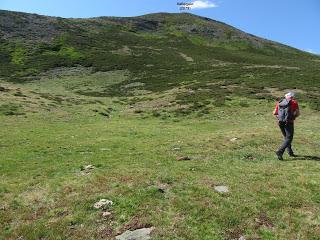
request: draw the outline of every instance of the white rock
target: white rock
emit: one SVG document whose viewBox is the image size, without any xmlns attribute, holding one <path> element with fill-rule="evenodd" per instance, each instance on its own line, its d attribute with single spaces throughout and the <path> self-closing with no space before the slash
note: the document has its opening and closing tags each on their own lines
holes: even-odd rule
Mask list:
<svg viewBox="0 0 320 240">
<path fill-rule="evenodd" d="M 113 213 L 106 211 L 105 210 L 102 214 L 103 217 L 107 217 L 111 215 Z"/>
<path fill-rule="evenodd" d="M 94 204 L 94 208 L 98 209 L 104 207 L 104 206 L 108 206 L 113 205 L 113 202 L 110 200 L 104 199 L 100 199 L 99 201 Z"/>
<path fill-rule="evenodd" d="M 237 141 L 239 139 L 236 137 L 232 138 L 231 137 L 230 141 L 233 142 Z"/>
<path fill-rule="evenodd" d="M 223 185 L 219 186 L 215 186 L 214 189 L 214 190 L 220 193 L 228 193 L 229 191 L 228 187 L 226 186 L 221 186 Z"/>
<path fill-rule="evenodd" d="M 237 240 L 246 240 L 244 236 L 242 236 Z"/>
<path fill-rule="evenodd" d="M 116 240 L 147 240 L 151 239 L 150 234 L 153 230 L 154 228 L 152 227 L 150 228 L 145 228 L 139 229 L 132 231 L 128 230 L 123 233 L 123 234 L 116 236 Z"/>
<path fill-rule="evenodd" d="M 92 165 L 88 165 L 84 167 L 84 170 L 93 170 L 95 167 Z"/>
</svg>

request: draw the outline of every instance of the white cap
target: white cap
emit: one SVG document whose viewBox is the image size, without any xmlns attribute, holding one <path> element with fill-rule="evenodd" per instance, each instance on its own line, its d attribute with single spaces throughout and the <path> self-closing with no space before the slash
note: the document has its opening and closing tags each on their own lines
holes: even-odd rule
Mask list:
<svg viewBox="0 0 320 240">
<path fill-rule="evenodd" d="M 295 96 L 294 92 L 287 92 L 289 93 L 285 94 L 285 97 L 288 98 L 293 98 Z"/>
</svg>

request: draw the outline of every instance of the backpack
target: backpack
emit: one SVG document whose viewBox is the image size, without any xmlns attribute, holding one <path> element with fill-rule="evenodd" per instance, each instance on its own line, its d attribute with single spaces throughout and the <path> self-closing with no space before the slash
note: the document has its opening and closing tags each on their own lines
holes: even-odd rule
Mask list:
<svg viewBox="0 0 320 240">
<path fill-rule="evenodd" d="M 283 99 L 278 103 L 278 121 L 281 123 L 286 123 L 291 120 L 293 120 L 293 115 L 290 108 L 291 108 L 291 100 Z"/>
</svg>

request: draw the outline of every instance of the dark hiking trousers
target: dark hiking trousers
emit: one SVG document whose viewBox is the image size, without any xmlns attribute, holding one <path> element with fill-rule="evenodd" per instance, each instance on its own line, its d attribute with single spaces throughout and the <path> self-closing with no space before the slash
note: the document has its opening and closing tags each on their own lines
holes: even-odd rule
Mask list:
<svg viewBox="0 0 320 240">
<path fill-rule="evenodd" d="M 294 124 L 292 123 L 279 123 L 279 126 L 282 133 L 284 137 L 284 140 L 281 146 L 279 147 L 278 152 L 278 153 L 283 154 L 286 148 L 289 154 L 293 154 L 292 146 L 291 146 L 294 134 Z"/>
</svg>

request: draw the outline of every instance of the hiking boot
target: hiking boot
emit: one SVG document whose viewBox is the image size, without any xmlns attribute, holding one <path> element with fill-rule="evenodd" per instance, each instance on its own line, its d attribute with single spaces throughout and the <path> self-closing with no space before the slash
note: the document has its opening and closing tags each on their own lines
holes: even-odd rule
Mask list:
<svg viewBox="0 0 320 240">
<path fill-rule="evenodd" d="M 283 155 L 282 157 L 283 154 L 277 151 L 274 153 L 276 153 L 278 160 L 283 160 Z"/>
</svg>

